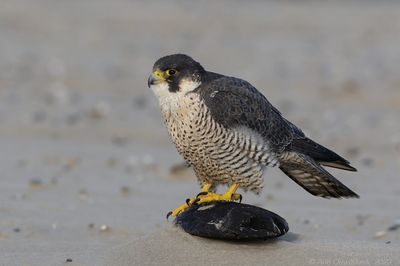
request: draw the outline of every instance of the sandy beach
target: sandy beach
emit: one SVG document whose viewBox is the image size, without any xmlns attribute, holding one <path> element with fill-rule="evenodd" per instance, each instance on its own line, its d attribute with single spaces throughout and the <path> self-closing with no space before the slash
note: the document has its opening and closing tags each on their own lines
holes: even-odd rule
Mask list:
<svg viewBox="0 0 400 266">
<path fill-rule="evenodd" d="M 400 74 L 400 3 L 393 1 L 219 1 L 213 3 L 206 1 L 76 1 L 0 1 L 0 173 L 0 265 L 282 265 L 400 265 Z M 328 200 L 310 195 L 277 169 L 268 169 L 264 177 L 264 191 L 258 196 L 243 192 L 243 201 L 273 211 L 286 219 L 290 228 L 289 234 L 273 241 L 240 243 L 218 241 L 191 236 L 174 227 L 165 217 L 168 212 L 199 192 L 199 187 L 190 168 L 182 167 L 183 161 L 170 141 L 162 121 L 157 101 L 147 86 L 147 79 L 155 60 L 164 55 L 178 52 L 190 54 L 208 70 L 246 79 L 256 87 L 291 121 L 303 129 L 308 136 L 344 156 L 359 170 L 355 173 L 330 170 L 338 179 L 360 195 L 360 199 Z"/>
</svg>

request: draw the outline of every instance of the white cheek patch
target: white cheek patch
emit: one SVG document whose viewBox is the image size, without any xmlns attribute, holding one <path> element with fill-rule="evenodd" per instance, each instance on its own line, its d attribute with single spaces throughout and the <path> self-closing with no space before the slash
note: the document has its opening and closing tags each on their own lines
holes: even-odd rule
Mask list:
<svg viewBox="0 0 400 266">
<path fill-rule="evenodd" d="M 180 90 L 180 92 L 185 93 L 192 91 L 197 88 L 197 87 L 201 85 L 201 82 L 191 81 L 193 80 L 182 79 L 179 84 Z"/>
</svg>

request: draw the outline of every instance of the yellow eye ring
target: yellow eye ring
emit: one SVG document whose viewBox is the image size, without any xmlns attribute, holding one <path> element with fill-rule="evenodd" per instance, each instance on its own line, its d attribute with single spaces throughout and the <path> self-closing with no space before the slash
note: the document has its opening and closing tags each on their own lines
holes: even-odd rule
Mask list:
<svg viewBox="0 0 400 266">
<path fill-rule="evenodd" d="M 168 76 L 172 76 L 176 74 L 177 72 L 177 70 L 173 69 L 168 69 L 166 72 Z"/>
</svg>

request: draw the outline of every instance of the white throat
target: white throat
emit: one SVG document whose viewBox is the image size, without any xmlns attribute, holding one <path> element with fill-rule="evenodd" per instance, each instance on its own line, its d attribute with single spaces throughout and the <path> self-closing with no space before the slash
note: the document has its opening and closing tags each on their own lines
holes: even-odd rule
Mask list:
<svg viewBox="0 0 400 266">
<path fill-rule="evenodd" d="M 150 87 L 158 98 L 160 107 L 163 114 L 169 117 L 170 115 L 175 113 L 177 109 L 181 108 L 181 103 L 188 94 L 199 86 L 200 86 L 201 82 L 198 82 L 182 79 L 179 84 L 179 91 L 175 92 L 170 92 L 168 89 L 168 83 L 164 82 L 154 85 Z"/>
</svg>

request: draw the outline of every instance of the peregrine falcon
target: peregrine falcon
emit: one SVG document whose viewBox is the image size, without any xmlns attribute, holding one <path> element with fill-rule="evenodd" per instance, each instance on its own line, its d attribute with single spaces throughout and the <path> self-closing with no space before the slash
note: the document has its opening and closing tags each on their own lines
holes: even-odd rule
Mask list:
<svg viewBox="0 0 400 266">
<path fill-rule="evenodd" d="M 235 192 L 239 188 L 259 193 L 263 187 L 263 172 L 267 166 L 277 166 L 288 176 L 312 195 L 328 198 L 339 198 L 358 197 L 358 195 L 343 184 L 321 166 L 326 166 L 351 171 L 357 171 L 349 162 L 334 152 L 310 139 L 296 126 L 284 118 L 278 110 L 254 87 L 248 81 L 207 71 L 196 61 L 184 54 L 174 54 L 160 58 L 155 62 L 152 73 L 148 80 L 148 85 L 157 97 L 168 132 L 178 151 L 193 169 L 201 186 L 201 192 L 195 197 L 187 200 L 184 204 L 172 211 L 168 215 L 177 216 L 193 204 L 200 204 L 213 201 L 230 201 L 241 200 L 241 196 Z M 230 185 L 225 194 L 215 194 L 215 186 L 220 184 Z"/>
</svg>

